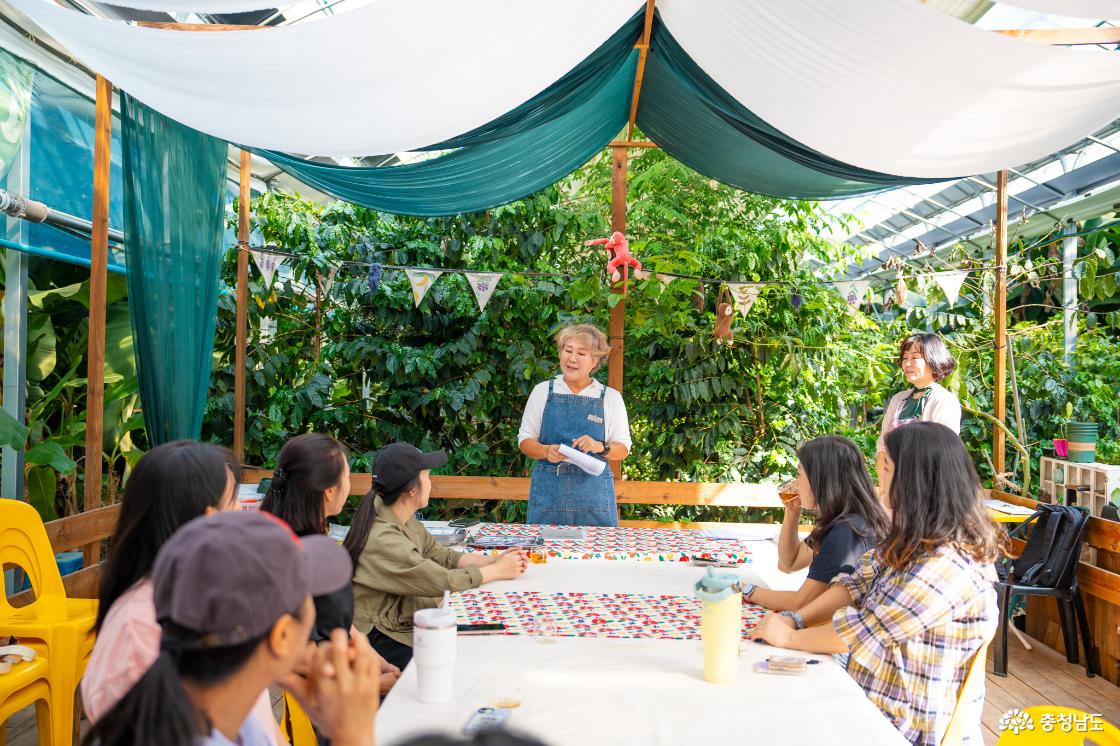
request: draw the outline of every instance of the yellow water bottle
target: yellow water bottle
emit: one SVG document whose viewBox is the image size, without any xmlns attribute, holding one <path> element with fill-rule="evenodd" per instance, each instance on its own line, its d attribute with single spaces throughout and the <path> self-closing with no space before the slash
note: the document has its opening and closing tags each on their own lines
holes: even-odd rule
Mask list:
<svg viewBox="0 0 1120 746">
<path fill-rule="evenodd" d="M 738 677 L 742 616 L 741 580 L 737 575 L 730 573 L 717 573 L 714 568 L 709 567 L 704 576 L 695 584 L 695 592 L 702 602 L 702 618 L 701 627 L 704 655 L 704 680 L 714 683 L 735 683 Z"/>
</svg>

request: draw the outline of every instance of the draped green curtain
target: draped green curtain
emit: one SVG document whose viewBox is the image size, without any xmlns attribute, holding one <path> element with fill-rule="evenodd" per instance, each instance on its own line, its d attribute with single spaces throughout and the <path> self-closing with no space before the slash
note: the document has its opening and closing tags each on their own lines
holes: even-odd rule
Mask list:
<svg viewBox="0 0 1120 746">
<path fill-rule="evenodd" d="M 223 233 L 227 144 L 166 118 L 127 95 L 122 95 L 122 124 L 125 230 L 128 290 L 142 406 L 147 432 L 153 444 L 199 436 L 211 371 Z"/>
<path fill-rule="evenodd" d="M 633 49 L 618 61 L 611 75 L 588 76 L 577 94 L 564 97 L 547 116 L 534 109 L 535 126 L 495 139 L 484 138 L 480 144 L 467 146 L 430 160 L 389 167 L 357 168 L 308 161 L 276 151 L 259 151 L 271 162 L 309 185 L 346 201 L 386 212 L 422 216 L 438 216 L 474 212 L 504 204 L 536 192 L 558 181 L 592 158 L 618 134 L 627 121 L 638 53 Z"/>
</svg>

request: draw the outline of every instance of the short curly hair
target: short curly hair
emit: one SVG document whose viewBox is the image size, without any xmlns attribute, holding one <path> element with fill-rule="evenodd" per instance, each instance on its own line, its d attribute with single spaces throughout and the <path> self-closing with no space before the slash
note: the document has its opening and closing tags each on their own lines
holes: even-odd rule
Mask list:
<svg viewBox="0 0 1120 746">
<path fill-rule="evenodd" d="M 597 327 L 591 324 L 576 324 L 562 328 L 556 335 L 557 352 L 560 352 L 568 341 L 577 338 L 585 341 L 596 361 L 592 371 L 598 370 L 611 351 L 606 335 Z"/>
<path fill-rule="evenodd" d="M 944 341 L 939 335 L 931 333 L 915 333 L 905 338 L 900 345 L 897 362 L 901 366 L 905 354 L 909 352 L 916 352 L 922 355 L 933 376 L 935 381 L 941 381 L 952 373 L 956 365 L 955 359 L 948 349 Z"/>
</svg>

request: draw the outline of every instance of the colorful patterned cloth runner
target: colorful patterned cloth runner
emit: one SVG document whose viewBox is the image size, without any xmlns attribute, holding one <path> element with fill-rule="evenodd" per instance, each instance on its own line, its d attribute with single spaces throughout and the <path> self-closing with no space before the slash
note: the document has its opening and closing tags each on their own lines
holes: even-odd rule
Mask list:
<svg viewBox="0 0 1120 746">
<path fill-rule="evenodd" d="M 544 545 L 550 559 L 593 559 L 688 562 L 692 556 L 730 563 L 747 564 L 751 562 L 749 549 L 742 543 L 735 541 L 723 541 L 702 537 L 698 531 L 677 529 L 609 527 L 584 527 L 585 539 L 546 539 Z M 510 536 L 522 539 L 532 539 L 540 536 L 540 525 L 510 524 L 481 524 L 475 532 L 475 536 Z"/>
<path fill-rule="evenodd" d="M 476 589 L 453 595 L 451 603 L 461 624 L 505 624 L 505 634 L 535 634 L 549 636 L 660 639 L 701 639 L 701 601 L 691 596 L 625 594 L 565 593 L 545 593 L 533 591 L 495 592 Z M 743 634 L 758 624 L 767 612 L 763 607 L 743 604 Z"/>
</svg>

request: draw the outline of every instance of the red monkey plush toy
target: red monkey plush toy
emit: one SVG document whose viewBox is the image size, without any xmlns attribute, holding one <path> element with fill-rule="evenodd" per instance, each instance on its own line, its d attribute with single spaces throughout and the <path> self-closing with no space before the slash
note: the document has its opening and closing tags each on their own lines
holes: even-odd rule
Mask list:
<svg viewBox="0 0 1120 746">
<path fill-rule="evenodd" d="M 628 241 L 623 233 L 616 231 L 608 238 L 602 238 L 585 241 L 585 246 L 598 245 L 604 245 L 608 252 L 613 253 L 613 258 L 608 259 L 607 268 L 611 275 L 612 281 L 616 282 L 620 279 L 627 283 L 627 268 L 632 267 L 636 270 L 641 270 L 642 266 L 640 262 L 631 255 L 628 246 Z"/>
</svg>

